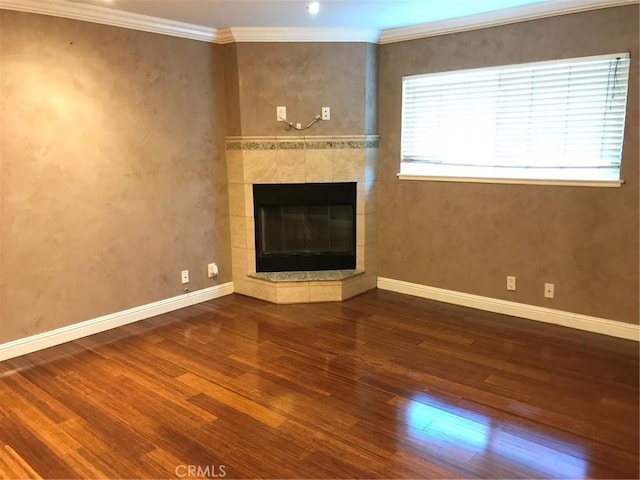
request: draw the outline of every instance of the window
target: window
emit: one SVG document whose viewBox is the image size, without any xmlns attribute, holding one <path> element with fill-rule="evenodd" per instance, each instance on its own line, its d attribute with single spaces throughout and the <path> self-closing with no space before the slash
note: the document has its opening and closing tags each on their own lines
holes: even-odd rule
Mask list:
<svg viewBox="0 0 640 480">
<path fill-rule="evenodd" d="M 400 178 L 428 177 L 432 179 L 496 181 L 521 180 L 571 182 L 620 184 L 620 171 L 629 69 L 629 53 L 607 55 L 403 77 L 401 160 Z"/>
</svg>

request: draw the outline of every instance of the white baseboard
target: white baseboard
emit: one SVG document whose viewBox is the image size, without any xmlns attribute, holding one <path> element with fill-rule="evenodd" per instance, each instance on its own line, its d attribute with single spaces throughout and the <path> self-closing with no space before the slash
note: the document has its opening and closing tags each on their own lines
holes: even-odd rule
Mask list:
<svg viewBox="0 0 640 480">
<path fill-rule="evenodd" d="M 78 323 L 28 337 L 0 344 L 0 361 L 6 360 L 81 338 L 172 311 L 231 294 L 234 290 L 232 282 L 223 284 L 162 300 Z"/>
<path fill-rule="evenodd" d="M 631 340 L 640 341 L 640 326 L 617 321 L 541 307 L 448 290 L 388 278 L 378 277 L 378 289 L 386 290 L 438 301 L 469 307 L 481 310 L 504 314 L 587 331 Z"/>
</svg>

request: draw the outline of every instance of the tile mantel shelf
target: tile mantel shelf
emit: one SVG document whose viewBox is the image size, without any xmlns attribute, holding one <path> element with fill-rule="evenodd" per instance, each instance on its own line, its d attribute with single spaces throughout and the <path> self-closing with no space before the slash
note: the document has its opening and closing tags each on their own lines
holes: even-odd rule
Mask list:
<svg viewBox="0 0 640 480">
<path fill-rule="evenodd" d="M 344 300 L 376 287 L 377 278 L 377 184 L 376 177 L 379 137 L 375 135 L 337 136 L 227 137 L 225 141 L 229 191 L 229 203 L 234 287 L 236 292 L 276 303 L 300 303 Z M 320 183 L 355 182 L 357 186 L 356 215 L 356 270 L 347 275 L 322 278 L 308 276 L 308 271 L 291 276 L 290 272 L 277 275 L 256 272 L 255 259 L 255 234 L 253 202 L 253 183 Z"/>
</svg>

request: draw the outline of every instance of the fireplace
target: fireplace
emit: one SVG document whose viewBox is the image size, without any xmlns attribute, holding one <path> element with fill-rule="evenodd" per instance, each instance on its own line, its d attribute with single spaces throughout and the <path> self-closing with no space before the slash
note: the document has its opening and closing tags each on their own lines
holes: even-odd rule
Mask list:
<svg viewBox="0 0 640 480">
<path fill-rule="evenodd" d="M 256 272 L 302 271 L 356 269 L 356 183 L 352 182 L 338 183 L 268 184 L 253 184 L 256 255 Z"/>
<path fill-rule="evenodd" d="M 377 286 L 377 180 L 378 136 L 357 135 L 355 136 L 227 137 L 225 141 L 229 192 L 229 218 L 234 292 L 279 304 L 333 301 L 342 301 Z M 313 246 L 318 256 L 306 251 L 311 249 L 300 241 L 294 245 L 294 256 L 300 259 L 306 257 L 323 257 L 322 262 L 294 267 L 290 265 L 270 266 L 264 264 L 283 256 L 282 239 L 278 242 L 267 233 L 263 236 L 261 217 L 279 219 L 281 225 L 285 216 L 279 190 L 297 189 L 303 184 L 305 190 L 315 184 L 323 184 L 319 189 L 336 182 L 352 182 L 346 192 L 319 202 L 323 192 L 296 194 L 293 202 L 287 201 L 284 206 L 306 207 L 307 228 L 298 228 L 303 232 L 311 232 L 313 222 L 333 225 L 328 234 L 331 241 L 324 237 L 324 247 Z M 330 206 L 351 205 L 351 215 L 339 208 L 321 215 L 308 208 L 320 205 Z M 345 217 L 351 217 L 351 229 L 345 240 L 336 241 L 334 233 L 347 224 Z M 304 211 L 297 210 L 297 225 L 304 225 Z M 329 265 L 337 258 L 346 263 Z M 333 267 L 333 270 L 307 270 Z M 260 253 L 256 254 L 262 243 L 264 247 Z M 305 270 L 290 271 L 291 267 Z M 279 272 L 265 271 L 287 269 Z"/>
</svg>

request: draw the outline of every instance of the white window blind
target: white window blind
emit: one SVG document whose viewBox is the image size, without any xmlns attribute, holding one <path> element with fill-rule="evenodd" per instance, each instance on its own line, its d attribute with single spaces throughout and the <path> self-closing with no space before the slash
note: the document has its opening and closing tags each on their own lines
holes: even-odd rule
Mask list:
<svg viewBox="0 0 640 480">
<path fill-rule="evenodd" d="M 403 77 L 402 133 L 401 142 L 401 174 L 430 176 L 603 181 L 619 180 L 629 69 L 629 53 L 607 55 Z"/>
</svg>

